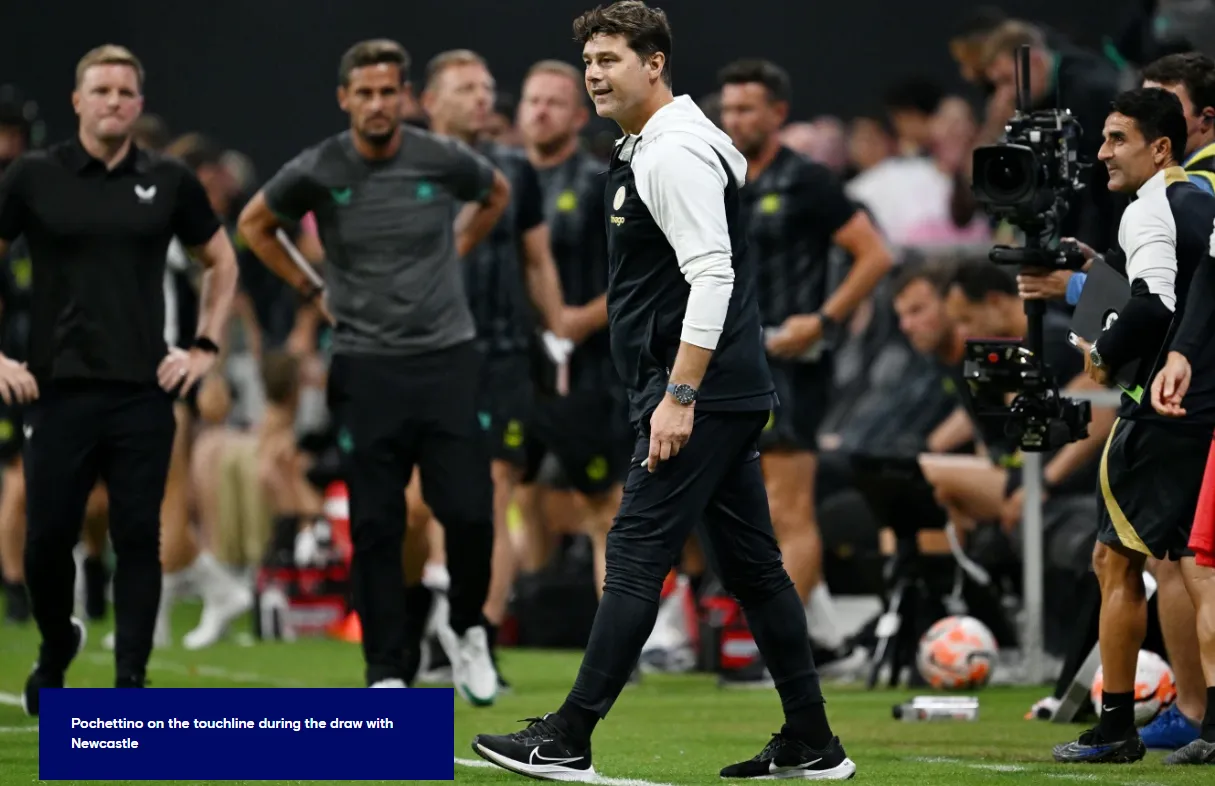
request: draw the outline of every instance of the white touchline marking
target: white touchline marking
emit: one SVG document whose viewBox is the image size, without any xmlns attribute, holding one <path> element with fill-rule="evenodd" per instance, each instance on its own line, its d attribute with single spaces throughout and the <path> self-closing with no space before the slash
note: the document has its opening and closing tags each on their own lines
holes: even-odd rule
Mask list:
<svg viewBox="0 0 1215 786">
<path fill-rule="evenodd" d="M 582 782 L 597 784 L 604 786 L 673 786 L 673 784 L 636 779 L 603 777 L 605 776 L 597 775 Z M 455 757 L 454 761 L 457 765 L 475 768 L 487 768 L 502 769 L 484 760 L 472 760 Z"/>
<path fill-rule="evenodd" d="M 6 705 L 20 707 L 22 706 L 22 699 L 19 695 L 4 692 L 0 692 L 0 705 Z"/>
<path fill-rule="evenodd" d="M 19 726 L 17 727 L 0 727 L 0 734 L 5 733 L 37 733 L 39 729 L 38 726 Z"/>
<path fill-rule="evenodd" d="M 280 687 L 311 687 L 306 683 L 295 680 L 278 678 L 247 672 L 237 672 L 217 667 L 204 665 L 190 666 L 156 657 L 154 653 L 147 670 L 191 677 L 202 677 L 226 680 L 242 683 L 262 684 Z M 100 664 L 111 664 L 112 656 L 99 653 L 89 653 L 83 657 L 90 662 Z"/>
</svg>

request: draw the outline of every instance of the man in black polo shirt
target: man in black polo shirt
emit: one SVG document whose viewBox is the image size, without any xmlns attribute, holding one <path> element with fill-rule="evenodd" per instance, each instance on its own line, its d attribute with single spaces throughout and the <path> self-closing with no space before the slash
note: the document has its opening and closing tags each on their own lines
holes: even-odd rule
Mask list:
<svg viewBox="0 0 1215 786">
<path fill-rule="evenodd" d="M 465 298 L 459 257 L 481 242 L 504 211 L 511 190 L 503 175 L 464 145 L 400 122 L 406 103 L 409 56 L 396 41 L 374 40 L 357 43 L 344 54 L 339 64 L 339 103 L 351 117 L 351 129 L 312 146 L 283 167 L 245 207 L 238 231 L 264 264 L 313 300 L 322 296 L 276 241 L 276 229 L 314 212 L 325 253 L 328 297 L 318 300 L 337 317 L 328 394 L 343 453 L 353 542 L 353 603 L 361 619 L 367 685 L 403 689 L 407 676 L 406 601 L 402 555 L 406 518 L 405 488 L 416 464 L 426 502 L 446 529 L 451 578 L 450 625 L 460 640 L 453 661 L 457 689 L 471 700 L 493 701 L 497 688 L 482 611 L 489 580 L 492 539 L 492 495 L 488 463 L 476 417 L 476 393 L 482 358 L 474 343 L 475 327 Z M 457 233 L 451 221 L 461 203 L 476 203 Z"/>
<path fill-rule="evenodd" d="M 743 59 L 726 66 L 720 74 L 723 128 L 748 161 L 747 187 L 743 192 L 743 214 L 747 223 L 747 257 L 757 276 L 757 298 L 779 404 L 773 411 L 761 438 L 762 462 L 774 529 L 789 573 L 803 602 L 811 602 L 814 617 L 827 623 L 818 644 L 834 649 L 843 641 L 831 639 L 833 611 L 822 575 L 822 549 L 814 508 L 819 426 L 829 407 L 828 395 L 832 385 L 832 352 L 841 337 L 843 325 L 891 267 L 891 254 L 867 215 L 847 198 L 837 180 L 825 167 L 805 159 L 780 143 L 779 131 L 787 118 L 792 87 L 788 74 L 773 62 Z M 834 246 L 845 250 L 854 262 L 835 292 L 828 290 L 829 256 Z M 761 674 L 741 674 L 738 679 L 757 679 Z"/>
<path fill-rule="evenodd" d="M 187 393 L 214 363 L 220 331 L 227 318 L 237 279 L 234 250 L 214 215 L 197 177 L 179 162 L 140 150 L 131 140 L 131 127 L 142 109 L 143 66 L 126 48 L 109 45 L 91 51 L 78 63 L 73 103 L 81 121 L 78 138 L 16 161 L 0 182 L 0 253 L 21 233 L 28 240 L 33 266 L 29 366 L 0 358 L 0 397 L 28 404 L 24 420 L 28 529 L 25 556 L 26 581 L 43 644 L 23 696 L 27 712 L 37 715 L 40 687 L 63 687 L 64 673 L 84 641 L 84 626 L 72 617 L 74 568 L 70 553 L 79 535 L 87 497 L 99 477 L 106 483 L 112 512 L 111 537 L 119 563 L 114 580 L 116 619 L 116 686 L 142 687 L 152 642 L 161 585 L 159 550 L 160 511 L 175 428 L 171 393 Z M 195 344 L 190 350 L 168 349 L 164 340 L 163 276 L 168 245 L 175 235 L 207 267 Z"/>
<path fill-rule="evenodd" d="M 774 401 L 755 293 L 755 271 L 740 250 L 744 241 L 739 192 L 746 176 L 746 160 L 687 95 L 674 98 L 670 84 L 671 32 L 664 12 L 630 0 L 584 13 L 574 24 L 575 38 L 583 42 L 586 83 L 599 115 L 615 119 L 626 135 L 613 153 L 606 192 L 610 275 L 607 302 L 613 360 L 630 393 L 631 416 L 639 430 L 621 508 L 608 538 L 606 583 L 578 679 L 562 707 L 512 735 L 477 735 L 472 749 L 497 766 L 533 777 L 576 781 L 593 775 L 590 737 L 625 685 L 656 619 L 661 584 L 694 526 L 702 520 L 718 555 L 724 586 L 739 599 L 780 695 L 787 722 L 756 757 L 721 770 L 722 777 L 803 777 L 826 780 L 851 778 L 856 772 L 828 723 L 808 638 L 805 615 L 774 538 L 759 460 L 758 440 Z"/>
</svg>

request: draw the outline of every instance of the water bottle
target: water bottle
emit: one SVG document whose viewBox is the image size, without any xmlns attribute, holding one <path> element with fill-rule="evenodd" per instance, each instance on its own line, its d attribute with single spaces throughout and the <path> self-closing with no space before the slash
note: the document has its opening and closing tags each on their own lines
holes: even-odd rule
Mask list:
<svg viewBox="0 0 1215 786">
<path fill-rule="evenodd" d="M 979 701 L 977 697 L 919 696 L 910 701 L 893 707 L 893 718 L 905 722 L 948 721 L 952 720 L 969 721 L 977 721 L 979 712 Z"/>
</svg>

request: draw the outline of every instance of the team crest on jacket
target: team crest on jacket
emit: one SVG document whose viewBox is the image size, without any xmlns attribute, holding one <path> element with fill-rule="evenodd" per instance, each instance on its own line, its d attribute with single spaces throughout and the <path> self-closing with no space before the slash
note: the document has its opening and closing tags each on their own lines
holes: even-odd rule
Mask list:
<svg viewBox="0 0 1215 786">
<path fill-rule="evenodd" d="M 623 185 L 619 187 L 614 196 L 613 205 L 613 209 L 619 210 L 626 198 L 626 189 Z"/>
</svg>

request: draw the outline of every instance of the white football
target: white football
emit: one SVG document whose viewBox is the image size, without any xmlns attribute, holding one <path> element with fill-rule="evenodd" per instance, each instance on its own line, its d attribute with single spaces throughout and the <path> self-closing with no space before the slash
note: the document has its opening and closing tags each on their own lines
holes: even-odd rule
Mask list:
<svg viewBox="0 0 1215 786">
<path fill-rule="evenodd" d="M 1141 727 L 1151 722 L 1160 712 L 1171 704 L 1176 698 L 1175 678 L 1170 666 L 1157 654 L 1146 650 L 1140 650 L 1138 657 L 1134 688 L 1135 708 L 1134 712 L 1136 725 Z M 1094 709 L 1099 717 L 1102 711 L 1103 671 L 1099 667 L 1094 678 L 1090 694 Z"/>
<path fill-rule="evenodd" d="M 920 674 L 928 684 L 939 689 L 973 689 L 983 687 L 990 679 L 997 661 L 997 646 L 993 633 L 981 621 L 969 616 L 949 616 L 934 623 L 921 639 L 918 650 L 917 665 Z"/>
</svg>

